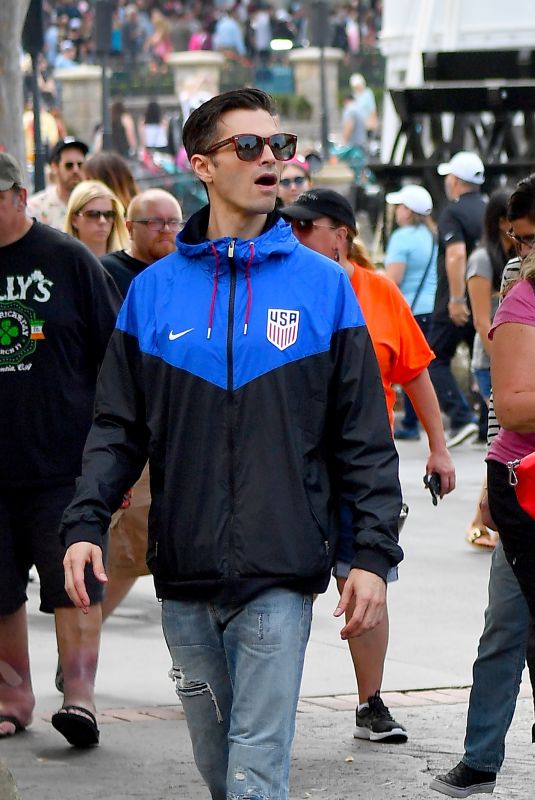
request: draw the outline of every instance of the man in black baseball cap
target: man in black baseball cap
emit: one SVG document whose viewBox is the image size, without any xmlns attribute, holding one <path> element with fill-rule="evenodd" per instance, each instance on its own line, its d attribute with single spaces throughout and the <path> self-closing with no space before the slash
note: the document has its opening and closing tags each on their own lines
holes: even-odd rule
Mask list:
<svg viewBox="0 0 535 800">
<path fill-rule="evenodd" d="M 71 193 L 75 186 L 83 179 L 82 168 L 89 148 L 85 143 L 70 135 L 59 140 L 52 149 L 49 160 L 54 183 L 46 189 L 31 196 L 28 201 L 28 212 L 30 216 L 57 229 L 62 230 L 65 218 L 67 205 Z"/>
<path fill-rule="evenodd" d="M 355 216 L 350 204 L 347 200 L 338 193 L 332 190 L 323 188 L 314 188 L 304 192 L 290 205 L 279 209 L 282 216 L 293 220 L 312 221 L 325 216 L 335 219 L 342 224 L 346 225 L 353 231 L 356 227 Z"/>
</svg>

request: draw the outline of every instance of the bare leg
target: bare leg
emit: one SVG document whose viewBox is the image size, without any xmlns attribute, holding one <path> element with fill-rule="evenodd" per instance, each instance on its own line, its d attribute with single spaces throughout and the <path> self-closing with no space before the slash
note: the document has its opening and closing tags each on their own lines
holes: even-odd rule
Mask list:
<svg viewBox="0 0 535 800">
<path fill-rule="evenodd" d="M 0 714 L 15 717 L 23 728 L 31 723 L 33 709 L 35 702 L 31 682 L 28 648 L 28 639 L 26 605 L 24 604 L 13 614 L 0 616 Z M 15 733 L 15 725 L 10 722 L 0 722 L 0 736 L 11 735 Z"/>
<path fill-rule="evenodd" d="M 112 575 L 110 575 L 105 591 L 105 595 L 102 604 L 102 621 L 104 622 L 113 612 L 126 596 L 136 581 L 136 577 L 127 577 L 123 578 Z"/>
<path fill-rule="evenodd" d="M 87 616 L 75 608 L 55 608 L 55 618 L 58 649 L 64 677 L 64 705 L 78 705 L 94 712 L 94 686 L 97 666 L 102 620 L 102 611 L 100 603 L 90 606 Z"/>
<path fill-rule="evenodd" d="M 348 642 L 356 678 L 360 703 L 364 703 L 381 688 L 382 681 L 389 636 L 389 624 L 387 607 L 382 621 L 379 626 L 361 636 L 349 639 Z M 337 578 L 337 584 L 340 594 L 345 584 L 345 578 Z M 354 609 L 354 603 L 346 609 L 346 620 L 350 619 Z"/>
</svg>

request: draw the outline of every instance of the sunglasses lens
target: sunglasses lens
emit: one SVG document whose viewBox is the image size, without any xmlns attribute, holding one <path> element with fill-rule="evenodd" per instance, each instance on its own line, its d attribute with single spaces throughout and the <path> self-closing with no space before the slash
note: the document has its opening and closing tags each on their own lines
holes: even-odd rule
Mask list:
<svg viewBox="0 0 535 800">
<path fill-rule="evenodd" d="M 287 161 L 294 157 L 296 151 L 297 137 L 292 134 L 281 133 L 270 136 L 269 144 L 276 159 L 282 161 Z"/>
<path fill-rule="evenodd" d="M 264 146 L 264 141 L 262 137 L 251 134 L 244 134 L 238 136 L 235 141 L 237 146 L 236 151 L 239 159 L 245 161 L 254 161 L 259 157 L 263 150 Z"/>
</svg>

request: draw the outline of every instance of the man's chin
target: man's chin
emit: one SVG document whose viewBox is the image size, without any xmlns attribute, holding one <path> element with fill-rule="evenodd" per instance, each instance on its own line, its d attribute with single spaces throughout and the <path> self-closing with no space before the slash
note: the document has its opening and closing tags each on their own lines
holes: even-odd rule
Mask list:
<svg viewBox="0 0 535 800">
<path fill-rule="evenodd" d="M 150 254 L 154 261 L 158 260 L 176 251 L 176 246 L 174 242 L 163 242 L 154 246 L 151 250 Z"/>
</svg>

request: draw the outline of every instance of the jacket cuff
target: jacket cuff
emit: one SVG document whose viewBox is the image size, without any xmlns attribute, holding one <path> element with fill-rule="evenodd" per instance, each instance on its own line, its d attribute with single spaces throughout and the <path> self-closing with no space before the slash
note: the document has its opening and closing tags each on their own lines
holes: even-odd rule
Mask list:
<svg viewBox="0 0 535 800">
<path fill-rule="evenodd" d="M 382 578 L 386 582 L 388 573 L 393 565 L 383 554 L 372 548 L 367 549 L 363 548 L 358 551 L 351 563 L 351 568 L 358 568 L 375 574 Z"/>
<path fill-rule="evenodd" d="M 103 544 L 103 538 L 100 526 L 85 523 L 81 526 L 78 526 L 63 533 L 61 538 L 63 539 L 66 548 L 73 544 L 80 542 L 87 542 L 99 546 L 102 550 Z"/>
</svg>

